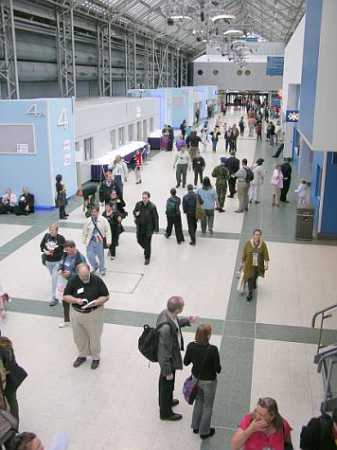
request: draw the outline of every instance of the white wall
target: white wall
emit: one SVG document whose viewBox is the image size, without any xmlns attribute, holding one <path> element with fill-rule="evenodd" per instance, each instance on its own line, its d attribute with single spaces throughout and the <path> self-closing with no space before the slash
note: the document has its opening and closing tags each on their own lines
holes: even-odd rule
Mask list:
<svg viewBox="0 0 337 450">
<path fill-rule="evenodd" d="M 259 55 L 278 56 L 283 55 L 284 51 L 284 43 L 280 42 L 247 42 L 243 41 L 246 47 L 253 49 L 254 53 Z M 220 54 L 222 52 L 215 47 L 208 45 L 207 48 L 206 53 L 212 55 Z"/>
<path fill-rule="evenodd" d="M 154 118 L 154 129 L 159 128 L 159 120 L 160 106 L 159 99 L 155 98 L 132 98 L 126 97 L 115 99 L 95 99 L 77 103 L 75 116 L 76 124 L 76 140 L 80 145 L 80 151 L 83 151 L 83 142 L 85 138 L 93 137 L 94 141 L 94 157 L 97 158 L 112 150 L 110 135 L 111 130 L 115 129 L 118 136 L 118 128 L 125 127 L 125 135 L 127 140 L 128 124 L 134 124 L 134 129 L 136 134 L 136 125 L 138 121 L 147 120 L 149 128 L 150 118 Z M 134 140 L 137 140 L 135 135 Z"/>
<path fill-rule="evenodd" d="M 252 75 L 248 76 L 244 74 L 240 76 L 236 74 L 240 67 L 234 63 L 222 62 L 196 62 L 194 65 L 194 85 L 217 85 L 219 89 L 238 90 L 242 90 L 275 91 L 281 89 L 282 85 L 282 77 L 278 76 L 266 76 L 266 62 L 257 62 L 249 63 L 243 71 L 249 69 Z M 218 75 L 213 74 L 214 69 L 219 71 Z M 203 71 L 203 75 L 198 75 L 199 70 Z"/>
<path fill-rule="evenodd" d="M 283 105 L 287 105 L 288 89 L 288 84 L 301 84 L 302 71 L 303 59 L 304 41 L 305 23 L 305 15 L 299 24 L 285 49 L 284 56 L 284 64 L 283 85 L 282 89 L 283 93 Z"/>
<path fill-rule="evenodd" d="M 295 95 L 296 85 L 301 85 L 303 59 L 305 24 L 305 15 L 299 24 L 285 49 L 284 58 L 285 56 L 284 65 L 284 69 L 282 91 L 282 111 L 284 115 L 287 109 L 296 109 L 294 102 L 297 96 Z M 293 134 L 294 124 L 285 122 L 285 135 L 284 142 L 285 146 L 283 154 L 284 157 L 291 157 L 293 144 Z"/>
</svg>

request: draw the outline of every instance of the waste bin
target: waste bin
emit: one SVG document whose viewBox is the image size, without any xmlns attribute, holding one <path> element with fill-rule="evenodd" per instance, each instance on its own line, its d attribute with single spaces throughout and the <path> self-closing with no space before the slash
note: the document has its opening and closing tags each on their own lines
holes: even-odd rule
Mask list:
<svg viewBox="0 0 337 450">
<path fill-rule="evenodd" d="M 297 240 L 313 240 L 313 228 L 314 210 L 311 208 L 298 208 L 296 215 L 296 234 L 295 236 Z"/>
</svg>

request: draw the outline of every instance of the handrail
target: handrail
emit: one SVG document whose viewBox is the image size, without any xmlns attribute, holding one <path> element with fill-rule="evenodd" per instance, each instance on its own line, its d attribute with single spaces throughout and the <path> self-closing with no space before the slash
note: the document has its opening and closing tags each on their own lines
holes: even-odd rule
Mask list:
<svg viewBox="0 0 337 450">
<path fill-rule="evenodd" d="M 319 330 L 319 337 L 317 349 L 317 354 L 319 353 L 320 349 L 326 347 L 323 345 L 321 345 L 322 337 L 323 325 L 325 320 L 333 316 L 331 315 L 333 314 L 326 314 L 326 313 L 335 309 L 337 309 L 337 303 L 315 313 L 312 319 L 312 328 L 315 328 L 316 320 L 320 315 L 321 317 L 321 322 Z"/>
<path fill-rule="evenodd" d="M 324 313 L 332 310 L 337 308 L 337 304 L 335 304 L 317 312 L 313 315 L 312 322 L 312 328 L 315 328 L 315 324 L 316 320 L 319 315 L 323 314 L 324 317 Z M 329 317 L 331 317 L 330 314 Z M 327 316 L 326 318 L 328 318 Z"/>
</svg>

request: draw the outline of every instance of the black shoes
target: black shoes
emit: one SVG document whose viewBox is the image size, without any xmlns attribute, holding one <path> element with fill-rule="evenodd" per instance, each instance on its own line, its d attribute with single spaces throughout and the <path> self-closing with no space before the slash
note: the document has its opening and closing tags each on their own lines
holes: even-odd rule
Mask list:
<svg viewBox="0 0 337 450">
<path fill-rule="evenodd" d="M 208 434 L 204 435 L 200 435 L 200 438 L 203 439 L 203 440 L 213 436 L 215 433 L 215 428 L 210 428 L 210 432 Z"/>
<path fill-rule="evenodd" d="M 248 303 L 249 302 L 251 301 L 253 297 L 252 293 L 249 293 L 246 299 Z"/>
<path fill-rule="evenodd" d="M 160 416 L 160 419 L 164 421 L 178 421 L 182 419 L 184 417 L 180 414 L 173 413 L 172 415 L 168 416 Z"/>
<path fill-rule="evenodd" d="M 179 404 L 179 400 L 177 399 L 173 399 L 172 403 L 172 407 L 174 407 L 178 405 Z"/>
<path fill-rule="evenodd" d="M 191 246 L 195 246 L 197 244 L 195 242 L 191 242 L 189 243 Z"/>
<path fill-rule="evenodd" d="M 95 370 L 96 369 L 99 367 L 100 361 L 101 360 L 93 360 L 91 364 L 91 369 Z"/>
<path fill-rule="evenodd" d="M 147 265 L 149 265 L 150 261 L 150 259 L 145 259 L 145 260 L 144 264 Z"/>
<path fill-rule="evenodd" d="M 223 213 L 226 211 L 222 208 L 218 208 L 218 212 Z"/>
<path fill-rule="evenodd" d="M 199 429 L 193 429 L 193 433 L 196 434 L 200 433 L 199 432 Z"/>
<path fill-rule="evenodd" d="M 84 363 L 86 362 L 86 357 L 77 357 L 73 364 L 73 367 L 76 368 L 80 366 Z"/>
</svg>

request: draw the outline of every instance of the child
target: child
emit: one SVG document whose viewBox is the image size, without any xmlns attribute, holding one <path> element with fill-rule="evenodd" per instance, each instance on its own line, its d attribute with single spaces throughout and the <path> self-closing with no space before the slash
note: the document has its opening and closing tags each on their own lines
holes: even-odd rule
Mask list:
<svg viewBox="0 0 337 450">
<path fill-rule="evenodd" d="M 309 203 L 308 198 L 310 183 L 304 180 L 301 180 L 301 182 L 297 189 L 294 191 L 298 194 L 298 198 L 297 207 L 300 208 L 307 208 Z"/>
</svg>

